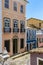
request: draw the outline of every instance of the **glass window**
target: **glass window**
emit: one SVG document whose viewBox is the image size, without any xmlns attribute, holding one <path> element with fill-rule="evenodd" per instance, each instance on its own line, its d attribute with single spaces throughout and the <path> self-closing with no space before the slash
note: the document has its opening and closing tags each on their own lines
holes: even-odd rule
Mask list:
<svg viewBox="0 0 43 65">
<path fill-rule="evenodd" d="M 15 11 L 17 11 L 17 3 L 15 1 L 13 5 Z"/>
<path fill-rule="evenodd" d="M 42 42 L 40 37 L 39 39 L 39 43 L 41 43 Z"/>
<path fill-rule="evenodd" d="M 10 27 L 10 19 L 8 18 L 4 18 L 4 27 Z"/>
<path fill-rule="evenodd" d="M 23 5 L 21 5 L 20 8 L 20 12 L 23 13 Z"/>
<path fill-rule="evenodd" d="M 39 27 L 41 27 L 41 23 L 39 23 Z"/>
<path fill-rule="evenodd" d="M 5 0 L 5 8 L 9 8 L 9 0 Z"/>
<path fill-rule="evenodd" d="M 24 48 L 24 39 L 21 39 L 20 41 L 21 45 L 20 43 L 20 48 Z"/>
<path fill-rule="evenodd" d="M 14 27 L 17 28 L 18 26 L 18 20 L 15 19 L 14 22 Z"/>
<path fill-rule="evenodd" d="M 42 37 L 42 41 L 43 43 L 43 39 Z"/>
<path fill-rule="evenodd" d="M 20 27 L 21 26 L 20 28 L 22 29 L 25 28 L 25 22 L 21 20 L 20 25 L 21 23 Z"/>
</svg>

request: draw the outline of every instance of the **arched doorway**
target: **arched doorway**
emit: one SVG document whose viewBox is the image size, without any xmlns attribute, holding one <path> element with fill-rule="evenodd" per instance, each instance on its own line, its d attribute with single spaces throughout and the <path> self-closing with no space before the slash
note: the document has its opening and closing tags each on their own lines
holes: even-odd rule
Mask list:
<svg viewBox="0 0 43 65">
<path fill-rule="evenodd" d="M 13 40 L 13 54 L 19 53 L 18 52 L 18 37 L 14 37 Z"/>
</svg>

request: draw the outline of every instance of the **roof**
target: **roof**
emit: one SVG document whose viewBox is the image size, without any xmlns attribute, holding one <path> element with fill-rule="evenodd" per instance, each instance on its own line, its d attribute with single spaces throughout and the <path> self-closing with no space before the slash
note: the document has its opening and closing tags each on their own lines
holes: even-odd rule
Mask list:
<svg viewBox="0 0 43 65">
<path fill-rule="evenodd" d="M 38 19 L 34 18 L 29 18 L 31 19 L 27 19 L 27 21 L 32 19 L 35 20 L 43 22 L 43 20 Z"/>
<path fill-rule="evenodd" d="M 37 49 L 33 49 L 28 52 L 32 53 L 43 53 L 43 48 L 35 48 Z"/>
</svg>

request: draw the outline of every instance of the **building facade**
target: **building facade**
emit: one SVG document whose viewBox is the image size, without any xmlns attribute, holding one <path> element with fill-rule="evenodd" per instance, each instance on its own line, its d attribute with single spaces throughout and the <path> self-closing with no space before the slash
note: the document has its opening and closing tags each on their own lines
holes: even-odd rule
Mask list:
<svg viewBox="0 0 43 65">
<path fill-rule="evenodd" d="M 40 31 L 37 31 L 36 35 L 37 41 L 37 47 L 43 47 L 43 30 L 38 30 Z"/>
<path fill-rule="evenodd" d="M 26 20 L 25 15 L 25 11 L 27 10 L 25 10 L 27 2 L 23 0 L 0 0 L 0 46 L 1 50 L 0 48 L 0 53 L 4 50 L 5 46 L 7 50 L 10 55 L 17 54 L 15 53 L 20 53 L 25 51 L 26 44 L 25 37 L 25 22 Z"/>
<path fill-rule="evenodd" d="M 43 47 L 43 20 L 40 20 L 35 18 L 31 18 L 27 20 L 27 26 L 31 28 L 36 30 L 36 35 L 37 41 L 36 44 L 37 42 L 36 47 Z"/>
<path fill-rule="evenodd" d="M 43 28 L 43 20 L 38 19 L 34 18 L 31 18 L 27 20 L 27 26 L 30 27 L 37 29 Z"/>
<path fill-rule="evenodd" d="M 31 28 L 27 28 L 27 50 L 32 50 L 30 49 L 36 48 L 36 30 Z"/>
</svg>

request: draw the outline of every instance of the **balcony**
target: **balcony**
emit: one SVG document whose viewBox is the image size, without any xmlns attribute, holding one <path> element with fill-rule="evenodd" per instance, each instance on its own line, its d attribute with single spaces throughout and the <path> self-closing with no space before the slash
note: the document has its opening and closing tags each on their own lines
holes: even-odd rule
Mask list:
<svg viewBox="0 0 43 65">
<path fill-rule="evenodd" d="M 20 29 L 21 34 L 23 32 L 25 32 L 25 29 Z"/>
<path fill-rule="evenodd" d="M 17 33 L 18 31 L 19 33 L 19 28 L 13 28 L 13 32 Z"/>
<path fill-rule="evenodd" d="M 4 28 L 4 33 L 10 33 L 11 32 L 11 28 Z"/>
</svg>

